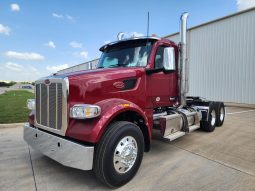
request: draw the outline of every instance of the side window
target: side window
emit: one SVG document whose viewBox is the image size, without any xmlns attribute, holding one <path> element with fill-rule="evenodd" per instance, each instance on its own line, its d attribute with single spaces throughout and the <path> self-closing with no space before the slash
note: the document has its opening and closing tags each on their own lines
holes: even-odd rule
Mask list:
<svg viewBox="0 0 255 191">
<path fill-rule="evenodd" d="M 164 50 L 165 47 L 159 46 L 161 47 L 158 47 L 155 58 L 155 69 L 159 69 L 163 68 L 163 64 Z"/>
<path fill-rule="evenodd" d="M 175 55 L 174 48 L 172 47 L 168 47 L 160 46 L 157 50 L 155 58 L 155 69 L 158 69 L 163 68 L 167 70 L 175 70 Z"/>
</svg>

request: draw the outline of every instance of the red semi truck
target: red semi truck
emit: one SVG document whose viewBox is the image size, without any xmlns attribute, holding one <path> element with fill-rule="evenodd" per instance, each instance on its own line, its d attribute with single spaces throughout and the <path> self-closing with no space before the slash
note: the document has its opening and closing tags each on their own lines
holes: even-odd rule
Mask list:
<svg viewBox="0 0 255 191">
<path fill-rule="evenodd" d="M 186 34 L 188 13 L 184 13 L 181 17 L 180 32 L 181 39 L 179 45 L 167 39 L 154 37 L 146 37 L 123 39 L 105 45 L 100 48 L 102 54 L 97 69 L 70 73 L 63 75 L 53 75 L 35 81 L 35 100 L 28 100 L 28 106 L 32 111 L 29 116 L 28 121 L 24 126 L 24 140 L 34 149 L 66 166 L 84 170 L 93 170 L 97 178 L 110 187 L 119 187 L 132 179 L 138 170 L 142 161 L 143 153 L 149 151 L 153 129 L 160 131 L 162 138 L 171 141 L 187 134 L 199 128 L 205 131 L 212 132 L 216 126 L 220 126 L 224 123 L 225 113 L 224 103 L 211 101 L 198 97 L 187 96 L 188 88 L 188 60 L 186 56 Z"/>
</svg>

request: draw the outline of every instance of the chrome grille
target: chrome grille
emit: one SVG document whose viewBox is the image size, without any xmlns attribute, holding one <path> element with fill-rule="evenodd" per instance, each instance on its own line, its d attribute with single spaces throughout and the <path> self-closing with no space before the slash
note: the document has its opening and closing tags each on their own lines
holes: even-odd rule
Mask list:
<svg viewBox="0 0 255 191">
<path fill-rule="evenodd" d="M 67 99 L 68 85 L 65 80 L 61 79 L 50 79 L 51 83 L 48 85 L 45 84 L 43 80 L 39 81 L 36 82 L 36 125 L 40 128 L 41 128 L 54 132 L 61 134 L 63 134 L 64 133 L 67 126 L 67 118 L 62 116 L 65 116 L 67 112 Z"/>
</svg>

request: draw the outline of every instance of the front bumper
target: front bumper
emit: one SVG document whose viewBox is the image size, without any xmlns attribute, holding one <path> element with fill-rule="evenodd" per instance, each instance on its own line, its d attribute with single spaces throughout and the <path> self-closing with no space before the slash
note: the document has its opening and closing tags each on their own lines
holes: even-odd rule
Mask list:
<svg viewBox="0 0 255 191">
<path fill-rule="evenodd" d="M 91 170 L 93 165 L 94 146 L 85 146 L 69 140 L 65 139 L 43 131 L 32 127 L 27 123 L 24 126 L 24 140 L 34 149 L 41 152 L 41 153 L 58 162 L 65 166 L 71 167 L 83 170 Z"/>
</svg>

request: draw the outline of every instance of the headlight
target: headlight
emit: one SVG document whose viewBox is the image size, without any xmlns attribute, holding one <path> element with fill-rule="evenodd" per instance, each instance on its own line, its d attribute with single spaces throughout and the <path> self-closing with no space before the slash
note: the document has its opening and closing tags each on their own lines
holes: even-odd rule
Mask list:
<svg viewBox="0 0 255 191">
<path fill-rule="evenodd" d="M 101 108 L 99 106 L 86 104 L 76 104 L 78 105 L 74 105 L 70 110 L 70 117 L 73 118 L 80 119 L 93 118 L 99 116 L 101 112 Z"/>
<path fill-rule="evenodd" d="M 34 110 L 35 108 L 35 99 L 28 99 L 27 102 L 27 108 L 31 110 Z"/>
</svg>

